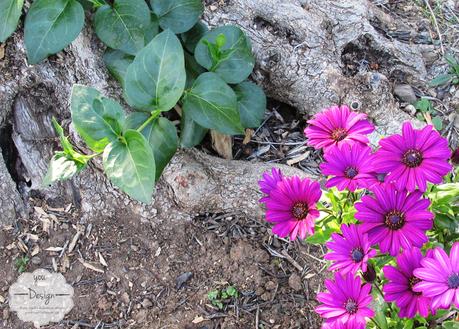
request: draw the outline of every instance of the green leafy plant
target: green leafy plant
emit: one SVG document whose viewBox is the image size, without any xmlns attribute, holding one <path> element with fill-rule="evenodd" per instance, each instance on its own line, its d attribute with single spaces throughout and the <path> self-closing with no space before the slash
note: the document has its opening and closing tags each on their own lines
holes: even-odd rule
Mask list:
<svg viewBox="0 0 459 329">
<path fill-rule="evenodd" d="M 76 151 L 64 134 L 62 127 L 53 118 L 53 124 L 58 135 L 62 149 L 54 154 L 43 182 L 47 185 L 70 178 L 85 169 L 93 158 L 101 156 L 105 173 L 112 183 L 133 198 L 141 202 L 150 203 L 154 190 L 154 185 L 179 146 L 192 147 L 200 143 L 210 128 L 228 135 L 244 134 L 244 128 L 256 128 L 262 121 L 266 105 L 266 97 L 262 89 L 255 84 L 246 80 L 252 71 L 255 63 L 250 42 L 242 30 L 235 26 L 222 26 L 209 31 L 207 27 L 199 18 L 203 12 L 203 3 L 199 0 L 153 0 L 148 3 L 143 0 L 116 0 L 110 3 L 103 0 L 88 0 L 81 3 L 74 0 L 35 0 L 27 15 L 25 25 L 25 40 L 29 62 L 33 64 L 62 49 L 75 39 L 84 24 L 84 10 L 94 11 L 93 22 L 96 34 L 108 47 L 103 58 L 110 73 L 119 81 L 124 91 L 123 96 L 134 112 L 127 111 L 117 102 L 104 96 L 97 90 L 88 86 L 74 85 L 70 102 L 73 126 L 93 154 L 84 154 Z M 171 110 L 175 110 L 181 117 L 179 128 L 169 119 Z"/>
<path fill-rule="evenodd" d="M 459 84 L 459 63 L 455 56 L 451 54 L 446 54 L 445 58 L 450 67 L 448 73 L 446 74 L 442 74 L 433 79 L 429 82 L 429 85 L 433 87 L 444 85 L 451 83 L 455 84 Z"/>
<path fill-rule="evenodd" d="M 438 112 L 435 109 L 431 101 L 425 98 L 421 98 L 421 99 L 417 101 L 414 105 L 417 111 L 416 116 L 420 121 L 423 121 L 433 125 L 436 130 L 440 131 L 443 127 L 443 123 L 441 117 L 438 116 Z"/>
<path fill-rule="evenodd" d="M 18 272 L 21 273 L 25 272 L 26 269 L 30 259 L 26 256 L 21 256 L 23 257 L 16 258 L 15 263 L 16 267 Z"/>
<path fill-rule="evenodd" d="M 231 301 L 239 296 L 239 293 L 235 287 L 231 285 L 227 287 L 220 290 L 213 290 L 208 293 L 208 298 L 212 305 L 216 307 L 221 310 L 223 310 L 225 305 L 229 304 Z"/>
</svg>

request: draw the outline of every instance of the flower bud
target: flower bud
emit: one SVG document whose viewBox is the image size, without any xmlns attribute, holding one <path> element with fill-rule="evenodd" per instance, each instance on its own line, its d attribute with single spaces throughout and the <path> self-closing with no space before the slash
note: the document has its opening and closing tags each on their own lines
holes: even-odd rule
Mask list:
<svg viewBox="0 0 459 329">
<path fill-rule="evenodd" d="M 368 264 L 367 269 L 367 271 L 363 273 L 363 277 L 367 282 L 371 283 L 375 281 L 376 277 L 376 273 L 374 267 L 370 264 Z"/>
</svg>

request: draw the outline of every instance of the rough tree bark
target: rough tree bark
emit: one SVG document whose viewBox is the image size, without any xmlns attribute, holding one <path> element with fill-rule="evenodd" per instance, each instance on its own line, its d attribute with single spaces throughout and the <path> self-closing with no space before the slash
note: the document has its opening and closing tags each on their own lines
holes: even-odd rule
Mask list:
<svg viewBox="0 0 459 329">
<path fill-rule="evenodd" d="M 22 30 L 15 33 L 5 44 L 5 56 L 0 61 L 0 114 L 1 146 L 8 158 L 0 158 L 0 223 L 11 223 L 16 216 L 26 216 L 27 196 L 30 192 L 39 193 L 46 198 L 72 202 L 81 207 L 83 221 L 95 216 L 111 216 L 121 209 L 129 209 L 133 216 L 159 224 L 164 221 L 190 218 L 199 213 L 210 212 L 241 211 L 254 216 L 261 216 L 256 182 L 262 172 L 271 166 L 265 164 L 223 160 L 195 150 L 179 151 L 167 168 L 157 186 L 157 192 L 151 205 L 143 205 L 131 200 L 110 184 L 103 174 L 97 162 L 76 178 L 52 188 L 44 188 L 40 184 L 55 145 L 55 136 L 49 120 L 56 115 L 70 131 L 69 95 L 72 85 L 78 83 L 93 86 L 109 96 L 121 99 L 120 87 L 109 77 L 101 59 L 103 48 L 88 24 L 78 38 L 62 52 L 38 65 L 27 66 Z M 400 122 L 409 118 L 398 106 L 392 95 L 391 81 L 406 80 L 414 84 L 422 82 L 426 75 L 422 53 L 427 47 L 387 38 L 378 27 L 395 24 L 393 18 L 382 12 L 368 1 L 298 0 L 232 0 L 227 4 L 210 5 L 206 10 L 205 19 L 211 26 L 228 23 L 239 25 L 245 30 L 252 41 L 257 63 L 252 78 L 264 87 L 269 97 L 292 105 L 302 113 L 312 114 L 331 104 L 355 102 L 376 124 L 381 135 L 399 130 Z M 379 72 L 365 70 L 366 61 L 377 60 L 380 66 Z M 288 174 L 306 175 L 297 169 L 284 167 Z M 361 67 L 352 68 L 351 58 L 361 58 Z M 15 182 L 11 179 L 11 173 L 31 183 Z M 17 152 L 6 152 L 13 142 Z M 73 139 L 82 145 L 73 132 Z"/>
</svg>

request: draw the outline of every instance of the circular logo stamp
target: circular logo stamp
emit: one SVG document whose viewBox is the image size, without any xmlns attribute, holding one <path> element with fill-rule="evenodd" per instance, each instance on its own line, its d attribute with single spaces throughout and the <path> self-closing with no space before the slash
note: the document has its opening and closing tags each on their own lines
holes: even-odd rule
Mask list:
<svg viewBox="0 0 459 329">
<path fill-rule="evenodd" d="M 60 322 L 64 317 L 74 306 L 73 300 L 74 290 L 72 286 L 66 283 L 64 276 L 59 273 L 51 273 L 44 269 L 38 269 L 31 273 L 25 273 L 21 274 L 16 282 L 9 288 L 9 305 L 11 310 L 17 313 L 19 319 L 26 322 L 32 322 L 36 328 L 54 322 Z"/>
</svg>

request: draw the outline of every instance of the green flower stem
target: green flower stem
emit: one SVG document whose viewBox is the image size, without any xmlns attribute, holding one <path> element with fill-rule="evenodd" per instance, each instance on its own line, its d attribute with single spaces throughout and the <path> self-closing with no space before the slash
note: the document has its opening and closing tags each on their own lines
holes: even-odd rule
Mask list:
<svg viewBox="0 0 459 329">
<path fill-rule="evenodd" d="M 377 322 L 372 318 L 369 319 L 374 323 L 377 328 L 381 329 L 381 328 Z"/>
<path fill-rule="evenodd" d="M 154 110 L 156 111 L 152 111 L 151 115 L 138 129 L 137 127 L 137 132 L 140 132 L 153 121 L 161 114 L 161 111 L 159 110 Z"/>
</svg>

